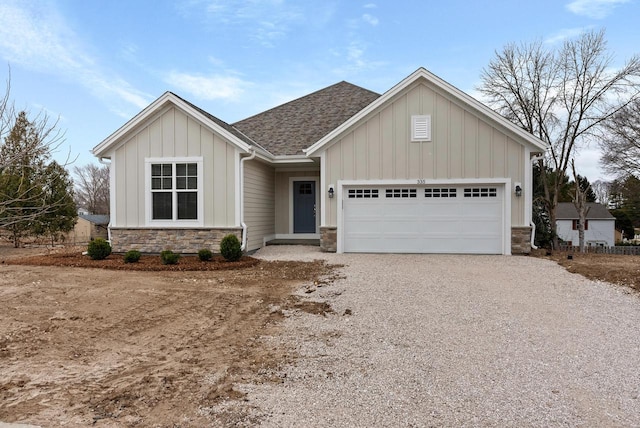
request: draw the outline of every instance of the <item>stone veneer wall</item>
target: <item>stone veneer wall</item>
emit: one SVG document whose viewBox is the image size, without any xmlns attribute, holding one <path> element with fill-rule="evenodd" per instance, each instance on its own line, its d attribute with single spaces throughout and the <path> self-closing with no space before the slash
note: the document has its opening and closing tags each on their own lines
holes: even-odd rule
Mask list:
<svg viewBox="0 0 640 428">
<path fill-rule="evenodd" d="M 134 249 L 144 253 L 159 253 L 164 250 L 169 250 L 179 253 L 196 253 L 201 249 L 208 249 L 215 253 L 219 253 L 220 239 L 229 234 L 235 234 L 241 241 L 242 233 L 242 228 L 204 228 L 200 229 L 166 228 L 141 229 L 121 228 L 111 228 L 111 244 L 114 252 L 124 252 Z"/>
<path fill-rule="evenodd" d="M 320 245 L 321 251 L 328 252 L 337 252 L 337 227 L 320 227 Z"/>
<path fill-rule="evenodd" d="M 529 254 L 531 251 L 531 235 L 532 227 L 512 227 L 511 232 L 511 250 L 512 254 Z"/>
</svg>

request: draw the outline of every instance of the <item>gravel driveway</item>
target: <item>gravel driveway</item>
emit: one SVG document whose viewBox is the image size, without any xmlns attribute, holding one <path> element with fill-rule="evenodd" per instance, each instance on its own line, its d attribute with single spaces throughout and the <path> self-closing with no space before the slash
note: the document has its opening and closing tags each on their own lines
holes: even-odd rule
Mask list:
<svg viewBox="0 0 640 428">
<path fill-rule="evenodd" d="M 346 278 L 303 295 L 328 300 L 336 313 L 323 317 L 294 312 L 286 321 L 286 337 L 266 339 L 274 347 L 284 341 L 302 356 L 294 365 L 279 372 L 282 384 L 243 385 L 251 412 L 249 420 L 271 427 L 352 427 L 503 426 L 640 426 L 640 296 L 621 287 L 591 281 L 567 272 L 552 262 L 531 257 L 503 256 L 324 254 L 313 247 L 271 247 L 263 248 L 256 256 L 265 259 L 322 259 L 346 265 L 340 270 Z"/>
</svg>

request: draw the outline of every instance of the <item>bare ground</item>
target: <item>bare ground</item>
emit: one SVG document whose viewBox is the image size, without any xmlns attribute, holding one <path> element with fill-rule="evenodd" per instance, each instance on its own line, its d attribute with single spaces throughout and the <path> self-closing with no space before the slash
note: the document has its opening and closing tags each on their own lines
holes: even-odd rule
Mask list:
<svg viewBox="0 0 640 428">
<path fill-rule="evenodd" d="M 177 266 L 163 266 L 157 256 L 144 256 L 139 264 L 124 264 L 121 255 L 113 255 L 103 262 L 93 261 L 79 252 L 51 251 L 44 248 L 18 249 L 0 246 L 0 422 L 23 422 L 45 426 L 150 426 L 161 427 L 228 426 L 249 422 L 250 415 L 238 410 L 214 414 L 209 410 L 222 400 L 244 400 L 244 395 L 233 388 L 236 383 L 261 383 L 282 381 L 269 375 L 277 365 L 290 363 L 297 357 L 290 349 L 269 345 L 260 338 L 278 334 L 280 320 L 292 310 L 300 310 L 321 315 L 332 310 L 326 304 L 300 300 L 291 293 L 304 284 L 315 287 L 333 279 L 332 267 L 322 262 L 269 262 L 248 258 L 232 265 L 219 259 L 204 264 L 194 257 L 183 257 Z M 539 254 L 538 256 L 553 259 L 571 271 L 591 278 L 640 289 L 640 256 L 574 255 L 570 261 L 565 253 Z"/>
<path fill-rule="evenodd" d="M 545 251 L 541 250 L 534 254 L 534 255 L 556 261 L 557 263 L 566 268 L 569 272 L 578 273 L 590 279 L 608 282 L 615 284 L 632 288 L 640 292 L 640 256 L 624 255 L 615 255 L 588 253 L 579 253 L 555 252 L 549 254 Z"/>
<path fill-rule="evenodd" d="M 296 357 L 289 349 L 270 347 L 261 341 L 261 336 L 277 334 L 279 320 L 291 310 L 303 310 L 321 315 L 330 310 L 326 304 L 302 301 L 292 295 L 293 290 L 306 283 L 319 286 L 331 276 L 331 267 L 322 262 L 266 262 L 248 258 L 234 266 L 218 261 L 205 264 L 196 259 L 180 259 L 179 269 L 208 269 L 158 272 L 120 270 L 116 265 L 104 270 L 60 265 L 104 267 L 121 264 L 121 256 L 113 255 L 101 265 L 79 255 L 56 254 L 29 259 L 24 257 L 39 251 L 0 247 L 0 422 L 23 422 L 45 426 L 139 426 L 176 427 L 232 425 L 245 415 L 231 414 L 210 414 L 206 409 L 224 399 L 244 399 L 233 387 L 235 382 L 270 382 L 269 370 Z M 144 257 L 138 268 L 163 269 L 158 257 Z M 35 266 L 31 264 L 48 264 L 56 266 Z"/>
</svg>

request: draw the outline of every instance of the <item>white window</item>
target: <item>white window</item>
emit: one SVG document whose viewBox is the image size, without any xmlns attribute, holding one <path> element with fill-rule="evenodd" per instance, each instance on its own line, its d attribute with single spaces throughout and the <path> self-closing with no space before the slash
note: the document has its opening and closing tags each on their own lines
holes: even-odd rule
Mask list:
<svg viewBox="0 0 640 428">
<path fill-rule="evenodd" d="M 431 141 L 431 115 L 413 115 L 411 118 L 411 141 Z"/>
<path fill-rule="evenodd" d="M 146 213 L 147 223 L 151 225 L 177 227 L 181 226 L 190 227 L 203 225 L 203 219 L 202 158 L 150 158 L 145 160 L 146 186 Z"/>
</svg>

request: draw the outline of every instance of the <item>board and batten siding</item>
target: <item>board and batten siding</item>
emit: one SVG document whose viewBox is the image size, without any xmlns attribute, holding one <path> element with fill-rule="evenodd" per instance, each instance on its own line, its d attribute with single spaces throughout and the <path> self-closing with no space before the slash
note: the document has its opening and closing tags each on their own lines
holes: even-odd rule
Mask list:
<svg viewBox="0 0 640 428">
<path fill-rule="evenodd" d="M 116 148 L 112 161 L 115 167 L 115 183 L 117 200 L 115 204 L 116 214 L 114 227 L 146 227 L 145 198 L 145 158 L 203 157 L 204 227 L 236 227 L 235 214 L 235 180 L 238 155 L 237 149 L 223 138 L 187 115 L 181 110 L 174 107 L 170 107 L 157 115 L 141 128 L 123 144 Z"/>
<path fill-rule="evenodd" d="M 264 238 L 275 234 L 275 173 L 273 167 L 256 160 L 251 160 L 244 163 L 244 220 L 247 227 L 247 250 L 252 250 L 257 249 L 263 246 Z"/>
<path fill-rule="evenodd" d="M 524 146 L 474 112 L 453 100 L 446 94 L 423 82 L 416 82 L 390 100 L 328 146 L 325 152 L 326 183 L 336 183 L 340 180 L 408 180 L 421 179 L 434 180 L 500 178 L 511 178 L 512 182 L 524 182 Z M 431 115 L 431 142 L 411 142 L 411 115 Z M 512 226 L 522 225 L 524 221 L 523 210 L 523 198 L 512 198 Z M 325 222 L 327 226 L 337 226 L 337 203 L 327 198 L 323 201 L 330 205 Z M 508 196 L 512 189 L 505 189 Z"/>
</svg>

